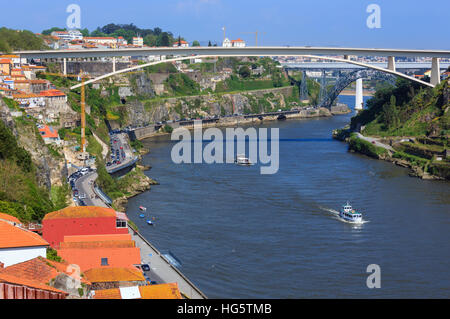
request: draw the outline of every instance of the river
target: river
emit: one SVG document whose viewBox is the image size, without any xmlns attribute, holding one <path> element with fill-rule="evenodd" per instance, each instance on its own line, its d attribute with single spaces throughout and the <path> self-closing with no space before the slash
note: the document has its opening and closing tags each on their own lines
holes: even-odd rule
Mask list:
<svg viewBox="0 0 450 319">
<path fill-rule="evenodd" d="M 173 164 L 170 154 L 173 144 L 167 136 L 145 140 L 144 145 L 151 149 L 142 162 L 153 167 L 145 173 L 161 183 L 148 191 L 129 200 L 127 214 L 138 226 L 142 234 L 162 252 L 169 250 L 183 263 L 179 269 L 210 298 L 450 298 L 450 184 L 442 181 L 425 181 L 408 176 L 408 170 L 392 164 L 347 152 L 347 144 L 331 139 L 331 131 L 347 124 L 352 114 L 325 118 L 305 119 L 266 123 L 260 127 L 280 127 L 280 169 L 275 175 L 260 175 L 259 165 L 244 167 L 231 164 Z M 363 213 L 366 223 L 356 226 L 343 222 L 336 217 L 336 212 L 347 200 Z M 381 272 L 381 288 L 369 289 L 366 284 L 367 268 L 371 264 L 379 264 Z M 155 217 L 155 226 L 148 226 L 139 216 L 139 205 L 146 206 L 150 217 Z M 340 96 L 341 101 L 354 107 L 354 96 Z"/>
</svg>

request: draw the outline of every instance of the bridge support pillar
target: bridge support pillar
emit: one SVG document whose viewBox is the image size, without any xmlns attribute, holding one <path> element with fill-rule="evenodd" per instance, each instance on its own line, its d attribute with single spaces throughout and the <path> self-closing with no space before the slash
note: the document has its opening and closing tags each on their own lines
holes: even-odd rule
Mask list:
<svg viewBox="0 0 450 319">
<path fill-rule="evenodd" d="M 113 57 L 112 61 L 113 65 L 113 72 L 116 72 L 116 57 Z"/>
<path fill-rule="evenodd" d="M 363 109 L 363 80 L 364 79 L 360 78 L 356 80 L 356 85 L 355 104 L 355 110 L 357 110 L 358 111 Z"/>
<path fill-rule="evenodd" d="M 396 71 L 395 58 L 394 56 L 389 56 L 388 59 L 388 69 L 392 71 Z"/>
<path fill-rule="evenodd" d="M 440 82 L 440 65 L 439 58 L 433 57 L 432 59 L 432 63 L 431 76 L 430 83 L 433 85 L 438 85 Z"/>
<path fill-rule="evenodd" d="M 63 58 L 63 74 L 66 75 L 67 75 L 67 58 Z"/>
</svg>

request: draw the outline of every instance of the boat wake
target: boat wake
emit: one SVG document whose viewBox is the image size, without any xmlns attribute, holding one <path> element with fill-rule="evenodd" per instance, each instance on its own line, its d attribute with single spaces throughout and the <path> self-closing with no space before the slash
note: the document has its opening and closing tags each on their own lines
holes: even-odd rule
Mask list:
<svg viewBox="0 0 450 319">
<path fill-rule="evenodd" d="M 327 212 L 332 214 L 332 215 L 335 219 L 340 221 L 346 223 L 354 225 L 360 225 L 368 223 L 370 221 L 364 219 L 360 222 L 355 222 L 349 221 L 344 219 L 339 216 L 339 211 L 332 209 L 320 206 L 319 207 L 320 209 Z"/>
</svg>

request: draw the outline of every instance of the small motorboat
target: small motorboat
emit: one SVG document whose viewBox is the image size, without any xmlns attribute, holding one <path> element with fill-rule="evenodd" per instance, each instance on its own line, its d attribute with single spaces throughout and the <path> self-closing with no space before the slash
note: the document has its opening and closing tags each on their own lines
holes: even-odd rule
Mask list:
<svg viewBox="0 0 450 319">
<path fill-rule="evenodd" d="M 146 216 L 144 214 L 140 214 L 139 216 L 140 218 L 144 218 Z"/>
<path fill-rule="evenodd" d="M 141 206 L 138 208 L 142 211 L 146 211 L 146 207 L 142 206 Z"/>
<path fill-rule="evenodd" d="M 246 156 L 241 154 L 236 156 L 235 163 L 238 165 L 253 165 L 253 163 L 248 159 L 250 158 L 244 157 Z"/>
<path fill-rule="evenodd" d="M 343 205 L 339 213 L 339 216 L 343 219 L 349 222 L 356 223 L 361 223 L 362 221 L 362 214 L 353 209 L 351 205 L 347 201 L 346 205 Z"/>
<path fill-rule="evenodd" d="M 147 222 L 148 225 L 153 226 L 154 226 L 154 222 L 152 220 L 148 219 Z"/>
</svg>

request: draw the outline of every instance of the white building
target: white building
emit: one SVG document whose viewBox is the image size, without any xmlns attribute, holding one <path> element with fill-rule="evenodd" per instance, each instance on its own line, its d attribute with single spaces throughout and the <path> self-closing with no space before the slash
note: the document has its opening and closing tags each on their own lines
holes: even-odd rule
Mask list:
<svg viewBox="0 0 450 319">
<path fill-rule="evenodd" d="M 113 37 L 85 37 L 84 40 L 85 43 L 93 43 L 103 45 L 116 45 L 117 43 L 117 39 Z"/>
<path fill-rule="evenodd" d="M 39 256 L 46 258 L 46 250 L 49 245 L 50 244 L 37 234 L 17 226 L 15 226 L 5 221 L 0 221 L 0 261 L 6 267 L 22 262 L 35 258 Z"/>
<path fill-rule="evenodd" d="M 136 46 L 142 47 L 143 45 L 143 38 L 141 37 L 133 37 L 132 41 L 134 42 L 132 43 L 135 47 Z"/>
<path fill-rule="evenodd" d="M 178 41 L 178 40 L 174 42 L 173 47 L 189 47 L 189 46 L 188 42 L 187 42 L 183 40 Z"/>
<path fill-rule="evenodd" d="M 238 38 L 237 40 L 233 40 L 231 41 L 232 45 L 232 47 L 245 47 L 246 45 L 244 41 L 242 39 Z"/>
<path fill-rule="evenodd" d="M 245 41 L 239 38 L 236 40 L 230 40 L 227 38 L 225 38 L 222 44 L 223 47 L 244 47 L 246 46 Z"/>
<path fill-rule="evenodd" d="M 231 41 L 227 38 L 225 38 L 222 44 L 222 47 L 232 47 L 232 45 Z"/>
<path fill-rule="evenodd" d="M 51 36 L 55 36 L 62 40 L 66 41 L 79 40 L 83 40 L 83 36 L 81 32 L 78 30 L 70 30 L 66 31 L 53 31 L 51 34 Z"/>
</svg>

